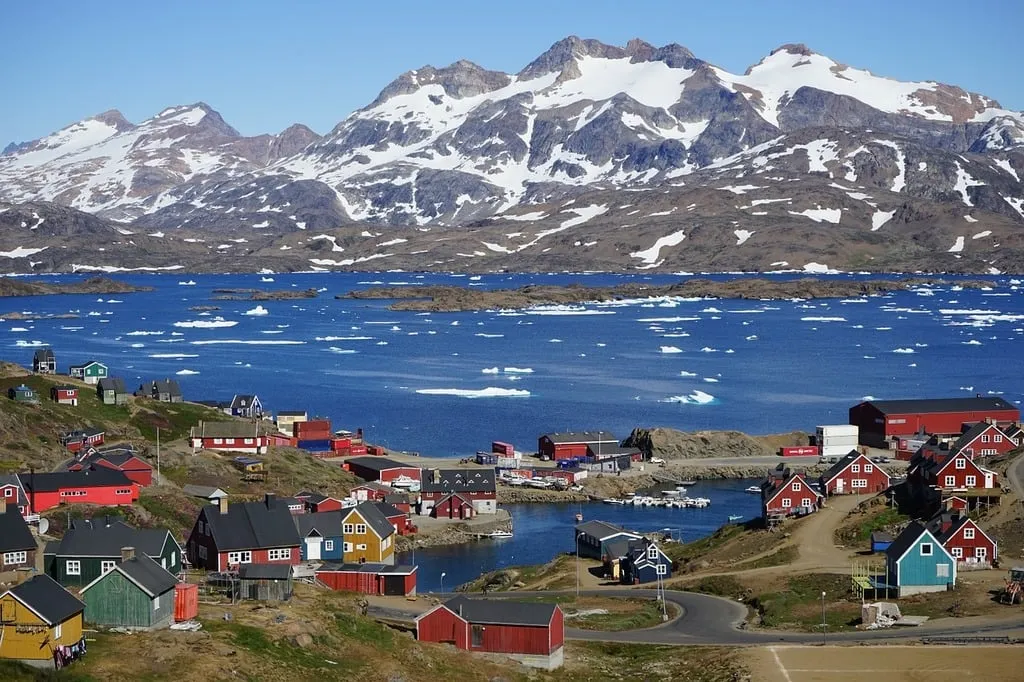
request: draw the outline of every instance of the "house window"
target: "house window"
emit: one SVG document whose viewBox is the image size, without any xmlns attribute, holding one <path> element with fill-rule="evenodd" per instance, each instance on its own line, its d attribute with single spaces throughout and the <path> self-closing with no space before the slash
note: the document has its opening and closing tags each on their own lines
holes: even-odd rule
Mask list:
<svg viewBox="0 0 1024 682">
<path fill-rule="evenodd" d="M 350 542 L 344 542 L 343 545 L 343 551 L 347 553 L 348 552 L 352 552 L 353 550 L 353 544 Z"/>
<path fill-rule="evenodd" d="M 207 549 L 203 544 L 198 547 L 198 555 L 200 559 L 205 560 L 208 558 Z"/>
<path fill-rule="evenodd" d="M 997 453 L 996 449 L 992 448 L 984 448 L 980 451 L 982 456 L 987 456 L 994 455 Z"/>
<path fill-rule="evenodd" d="M 101 574 L 105 573 L 113 569 L 116 565 L 116 561 L 106 560 L 101 561 Z"/>
<path fill-rule="evenodd" d="M 349 523 L 345 523 L 347 524 L 343 524 L 343 534 L 353 534 L 354 532 L 354 525 Z"/>
<path fill-rule="evenodd" d="M 647 555 L 649 559 L 656 560 L 658 557 L 658 550 L 656 546 L 653 545 L 648 548 Z"/>
<path fill-rule="evenodd" d="M 252 558 L 251 551 L 240 551 L 236 552 L 228 552 L 228 564 L 232 565 L 244 563 L 247 564 L 252 562 Z"/>
<path fill-rule="evenodd" d="M 3 564 L 5 566 L 22 564 L 27 562 L 27 551 L 18 551 L 14 552 L 8 552 L 3 554 Z"/>
<path fill-rule="evenodd" d="M 801 484 L 798 482 L 794 482 L 791 488 L 793 492 L 800 492 L 802 488 L 801 489 Z"/>
<path fill-rule="evenodd" d="M 801 506 L 805 508 L 807 508 L 811 507 L 811 499 L 809 498 L 802 498 L 801 502 Z"/>
<path fill-rule="evenodd" d="M 9 487 L 4 489 L 4 496 L 7 497 L 13 497 L 14 495 L 14 488 Z"/>
<path fill-rule="evenodd" d="M 975 556 L 980 560 L 987 558 L 987 548 L 983 546 L 975 547 Z"/>
<path fill-rule="evenodd" d="M 214 438 L 213 440 L 213 444 L 216 445 L 222 445 L 223 443 L 223 439 L 221 438 Z"/>
<path fill-rule="evenodd" d="M 851 479 L 851 488 L 868 488 L 868 483 L 867 479 Z"/>
<path fill-rule="evenodd" d="M 996 443 L 1002 443 L 1002 435 L 993 435 L 993 442 Z"/>
<path fill-rule="evenodd" d="M 156 595 L 153 600 L 152 605 L 154 611 L 158 610 L 160 607 L 160 595 Z"/>
<path fill-rule="evenodd" d="M 247 445 L 252 445 L 253 443 L 253 439 L 251 438 L 245 438 L 244 440 L 244 444 Z"/>
<path fill-rule="evenodd" d="M 131 489 L 116 489 L 115 492 L 116 495 L 127 495 L 131 494 Z"/>
<path fill-rule="evenodd" d="M 970 540 L 975 538 L 975 529 L 970 527 L 964 528 L 964 539 Z"/>
<path fill-rule="evenodd" d="M 76 560 L 66 560 L 65 571 L 66 575 L 76 575 L 74 576 L 81 575 L 81 570 L 80 561 Z"/>
<path fill-rule="evenodd" d="M 201 519 L 198 523 L 197 528 L 198 528 L 198 532 L 200 535 L 204 534 L 204 523 Z"/>
<path fill-rule="evenodd" d="M 279 561 L 290 560 L 291 556 L 291 552 L 290 548 L 286 548 L 282 549 L 272 549 L 268 551 L 268 561 Z"/>
<path fill-rule="evenodd" d="M 967 487 L 974 487 L 976 484 L 976 476 L 970 475 L 965 477 L 965 483 Z"/>
<path fill-rule="evenodd" d="M 365 524 L 356 524 L 355 529 L 355 534 L 360 535 L 366 534 L 367 528 Z"/>
<path fill-rule="evenodd" d="M 852 464 L 850 468 L 851 472 L 855 474 L 860 473 L 860 465 L 858 464 Z"/>
<path fill-rule="evenodd" d="M 364 551 L 367 549 L 367 545 L 365 544 L 360 544 L 356 545 L 356 550 L 360 550 Z"/>
<path fill-rule="evenodd" d="M 472 647 L 483 647 L 483 638 L 484 626 L 478 625 L 472 625 Z"/>
<path fill-rule="evenodd" d="M 931 556 L 933 552 L 933 547 L 932 543 L 922 543 L 920 546 L 920 556 Z"/>
<path fill-rule="evenodd" d="M 945 477 L 945 487 L 950 488 L 954 487 L 956 483 L 955 476 L 950 475 Z"/>
<path fill-rule="evenodd" d="M 990 442 L 990 438 L 988 434 L 985 434 L 981 436 L 981 441 L 982 443 L 986 443 Z"/>
<path fill-rule="evenodd" d="M 177 561 L 177 557 L 176 552 L 172 552 L 171 555 L 170 560 L 170 564 L 172 568 L 176 565 Z"/>
<path fill-rule="evenodd" d="M 942 563 L 936 565 L 936 577 L 941 577 L 948 578 L 950 574 L 949 571 L 949 564 Z"/>
<path fill-rule="evenodd" d="M 962 558 L 963 552 L 963 548 L 959 547 L 953 547 L 951 550 L 953 557 L 958 559 Z"/>
<path fill-rule="evenodd" d="M 334 542 L 332 539 L 328 539 L 324 541 L 324 547 L 325 551 L 333 551 L 334 549 Z"/>
<path fill-rule="evenodd" d="M 966 469 L 966 458 L 957 458 L 955 465 L 955 469 L 961 470 Z"/>
<path fill-rule="evenodd" d="M 789 508 L 792 506 L 792 502 L 790 499 L 786 498 L 782 500 L 781 505 L 784 508 Z"/>
<path fill-rule="evenodd" d="M 865 474 L 869 474 L 873 472 L 873 465 L 871 464 L 865 464 L 864 467 L 864 472 Z"/>
<path fill-rule="evenodd" d="M 62 623 L 59 623 L 54 626 L 53 637 L 56 642 L 62 637 Z"/>
<path fill-rule="evenodd" d="M 660 576 L 667 575 L 667 568 L 668 568 L 666 564 L 658 564 L 656 567 L 656 574 Z"/>
</svg>

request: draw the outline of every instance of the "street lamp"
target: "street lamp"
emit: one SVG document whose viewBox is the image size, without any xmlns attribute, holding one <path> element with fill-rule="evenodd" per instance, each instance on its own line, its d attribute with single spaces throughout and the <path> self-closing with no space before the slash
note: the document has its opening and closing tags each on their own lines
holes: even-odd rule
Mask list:
<svg viewBox="0 0 1024 682">
<path fill-rule="evenodd" d="M 576 588 L 576 597 L 578 602 L 580 587 L 579 564 L 580 557 L 579 550 L 580 545 L 579 544 L 582 533 L 576 532 L 576 562 L 575 566 Z"/>
<path fill-rule="evenodd" d="M 822 608 L 822 645 L 825 646 L 826 631 L 827 623 L 826 625 L 825 602 L 826 592 L 822 590 L 821 594 Z"/>
<path fill-rule="evenodd" d="M 443 581 L 446 575 L 446 573 L 445 572 L 441 572 L 440 577 L 440 591 L 443 599 L 445 592 L 444 594 L 444 590 Z"/>
</svg>

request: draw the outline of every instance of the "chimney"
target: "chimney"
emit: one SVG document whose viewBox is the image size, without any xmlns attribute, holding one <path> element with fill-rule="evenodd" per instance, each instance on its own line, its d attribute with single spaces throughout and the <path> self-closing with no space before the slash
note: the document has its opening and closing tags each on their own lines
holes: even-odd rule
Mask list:
<svg viewBox="0 0 1024 682">
<path fill-rule="evenodd" d="M 130 561 L 135 558 L 135 547 L 121 547 L 121 558 L 122 562 Z"/>
<path fill-rule="evenodd" d="M 440 470 L 435 468 L 432 472 L 432 481 L 435 485 L 440 483 Z"/>
<path fill-rule="evenodd" d="M 218 499 L 219 513 L 223 515 L 228 513 L 228 499 L 225 497 Z"/>
</svg>

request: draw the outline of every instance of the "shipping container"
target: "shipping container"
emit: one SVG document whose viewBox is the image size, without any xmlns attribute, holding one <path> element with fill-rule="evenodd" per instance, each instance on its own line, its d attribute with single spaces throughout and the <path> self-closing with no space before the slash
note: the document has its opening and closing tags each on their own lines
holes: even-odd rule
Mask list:
<svg viewBox="0 0 1024 682">
<path fill-rule="evenodd" d="M 497 456 L 494 461 L 489 463 L 495 465 L 499 468 L 505 469 L 521 467 L 522 458 L 511 456 Z"/>
<path fill-rule="evenodd" d="M 179 583 L 175 585 L 174 600 L 174 621 L 179 622 L 190 620 L 196 617 L 198 613 L 198 585 L 194 584 Z"/>
<path fill-rule="evenodd" d="M 818 448 L 811 446 L 791 446 L 780 448 L 779 455 L 784 457 L 793 456 L 813 456 L 818 454 Z"/>
<path fill-rule="evenodd" d="M 842 424 L 838 425 L 821 425 L 816 427 L 816 435 L 819 443 L 823 439 L 838 436 L 853 436 L 855 439 L 859 434 L 859 426 L 852 424 Z"/>
<path fill-rule="evenodd" d="M 511 444 L 498 441 L 494 441 L 492 444 L 492 453 L 508 456 L 514 456 L 514 448 Z"/>
<path fill-rule="evenodd" d="M 475 463 L 482 465 L 497 465 L 498 457 L 496 454 L 490 453 L 478 452 L 475 457 Z"/>
<path fill-rule="evenodd" d="M 353 444 L 350 448 L 350 454 L 354 456 L 357 455 L 367 455 L 367 447 L 364 445 L 355 445 Z"/>
<path fill-rule="evenodd" d="M 331 440 L 331 447 L 332 451 L 347 451 L 351 446 L 351 438 L 335 438 Z"/>
<path fill-rule="evenodd" d="M 371 445 L 367 447 L 367 454 L 374 456 L 383 456 L 385 453 L 385 449 L 380 446 Z"/>
<path fill-rule="evenodd" d="M 329 438 L 332 433 L 331 424 L 330 420 L 319 419 L 300 422 L 293 423 L 293 435 L 302 438 L 306 438 L 306 434 L 327 432 Z"/>
<path fill-rule="evenodd" d="M 847 445 L 841 445 L 837 446 L 824 446 L 820 448 L 820 455 L 824 457 L 842 457 L 857 449 L 856 445 L 851 446 Z"/>
<path fill-rule="evenodd" d="M 298 448 L 310 452 L 331 452 L 331 443 L 329 439 L 318 439 L 316 440 L 298 440 Z"/>
</svg>

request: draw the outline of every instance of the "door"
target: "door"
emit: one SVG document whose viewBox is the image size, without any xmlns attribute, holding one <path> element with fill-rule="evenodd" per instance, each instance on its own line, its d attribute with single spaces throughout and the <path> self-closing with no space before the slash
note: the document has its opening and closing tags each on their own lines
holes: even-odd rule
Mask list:
<svg viewBox="0 0 1024 682">
<path fill-rule="evenodd" d="M 993 477 L 992 473 L 986 472 L 985 475 L 985 489 L 994 488 L 993 481 Z"/>
<path fill-rule="evenodd" d="M 321 560 L 321 552 L 322 538 L 318 537 L 306 538 L 307 556 L 307 560 Z"/>
<path fill-rule="evenodd" d="M 835 494 L 844 494 L 844 479 L 840 477 L 840 478 L 836 479 L 835 484 Z"/>
</svg>

